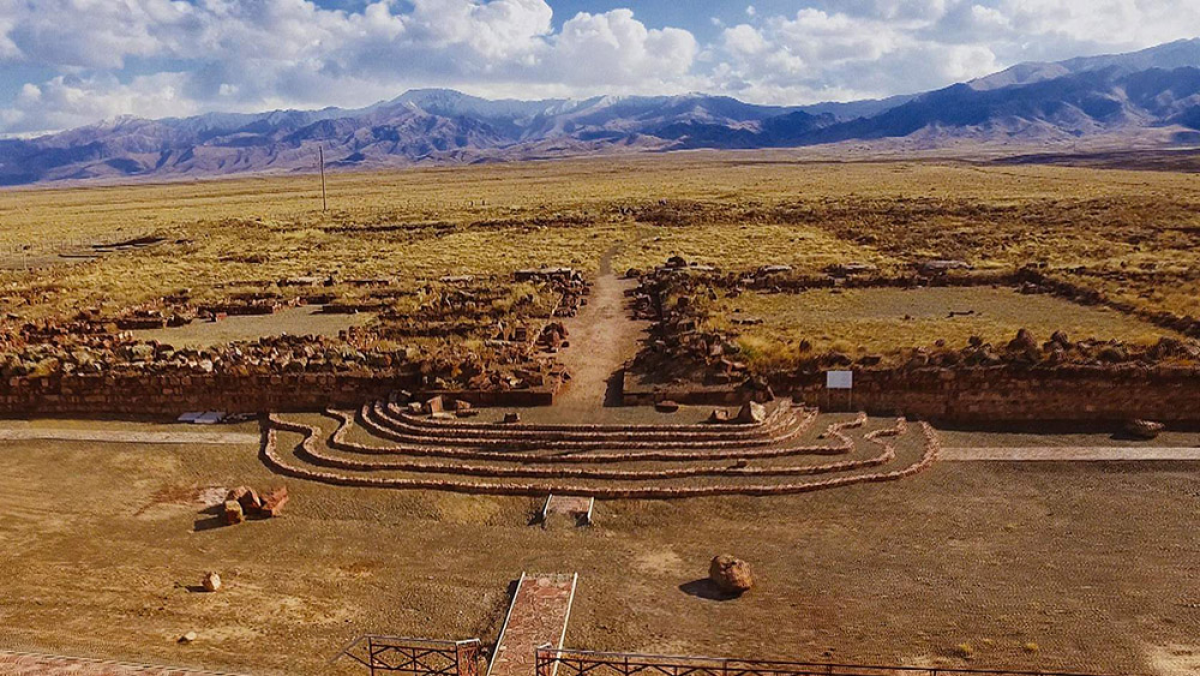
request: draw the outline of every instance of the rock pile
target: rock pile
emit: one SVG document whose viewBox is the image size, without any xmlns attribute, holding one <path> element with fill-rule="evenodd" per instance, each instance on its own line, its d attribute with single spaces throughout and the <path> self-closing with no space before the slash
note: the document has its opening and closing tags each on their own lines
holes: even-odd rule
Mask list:
<svg viewBox="0 0 1200 676">
<path fill-rule="evenodd" d="M 288 501 L 289 495 L 286 487 L 275 488 L 261 495 L 251 487 L 245 486 L 239 486 L 228 493 L 222 507 L 223 521 L 228 525 L 233 525 L 244 522 L 247 517 L 262 518 L 270 518 L 279 515 L 283 507 Z"/>
</svg>

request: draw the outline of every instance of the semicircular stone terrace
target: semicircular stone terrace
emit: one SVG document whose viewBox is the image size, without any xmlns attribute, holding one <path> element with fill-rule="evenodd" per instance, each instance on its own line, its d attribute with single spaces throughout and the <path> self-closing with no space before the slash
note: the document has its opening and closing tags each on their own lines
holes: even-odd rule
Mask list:
<svg viewBox="0 0 1200 676">
<path fill-rule="evenodd" d="M 440 490 L 480 494 L 543 496 L 549 493 L 611 499 L 657 499 L 729 495 L 780 495 L 898 480 L 918 473 L 936 462 L 940 444 L 927 424 L 843 416 L 818 422 L 818 412 L 782 401 L 760 423 L 740 425 L 509 425 L 425 419 L 383 402 L 373 402 L 356 411 L 329 410 L 319 420 L 271 415 L 264 420 L 262 459 L 276 472 L 300 479 L 338 485 L 398 489 Z"/>
</svg>

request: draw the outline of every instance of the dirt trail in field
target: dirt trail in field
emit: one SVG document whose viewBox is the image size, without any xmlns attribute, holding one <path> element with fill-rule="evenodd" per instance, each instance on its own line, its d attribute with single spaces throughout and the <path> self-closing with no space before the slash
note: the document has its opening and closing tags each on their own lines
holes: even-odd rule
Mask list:
<svg viewBox="0 0 1200 676">
<path fill-rule="evenodd" d="M 256 445 L 260 440 L 259 434 L 228 432 L 158 432 L 82 429 L 26 428 L 0 428 L 0 441 L 46 440 L 85 441 L 112 443 L 153 444 L 217 444 Z"/>
<path fill-rule="evenodd" d="M 619 278 L 612 269 L 612 259 L 623 244 L 616 244 L 605 253 L 587 305 L 582 308 L 577 316 L 564 322 L 569 332 L 570 347 L 562 351 L 560 358 L 570 371 L 572 378 L 556 400 L 556 405 L 572 409 L 592 409 L 619 404 L 621 392 L 621 369 L 627 361 L 636 355 L 639 342 L 650 322 L 633 320 L 630 316 L 625 292 L 636 286 L 636 280 Z"/>
<path fill-rule="evenodd" d="M 1095 446 L 1093 447 L 958 447 L 942 448 L 938 458 L 947 461 L 1171 461 L 1200 461 L 1200 448 L 1176 447 L 1117 447 Z"/>
</svg>

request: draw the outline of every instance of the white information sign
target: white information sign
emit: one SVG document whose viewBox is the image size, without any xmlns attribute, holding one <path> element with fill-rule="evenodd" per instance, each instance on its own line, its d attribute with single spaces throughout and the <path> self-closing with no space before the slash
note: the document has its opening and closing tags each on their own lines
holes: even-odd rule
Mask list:
<svg viewBox="0 0 1200 676">
<path fill-rule="evenodd" d="M 853 385 L 853 371 L 827 371 L 827 389 L 852 389 Z"/>
</svg>

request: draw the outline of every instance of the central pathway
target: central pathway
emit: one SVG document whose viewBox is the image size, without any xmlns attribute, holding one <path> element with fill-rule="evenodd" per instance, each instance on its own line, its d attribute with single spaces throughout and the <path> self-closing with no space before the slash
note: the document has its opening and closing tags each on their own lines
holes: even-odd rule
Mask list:
<svg viewBox="0 0 1200 676">
<path fill-rule="evenodd" d="M 536 669 L 536 649 L 547 644 L 555 648 L 562 648 L 576 586 L 577 574 L 522 574 L 489 666 L 487 676 L 534 676 Z"/>
<path fill-rule="evenodd" d="M 637 353 L 639 341 L 650 322 L 631 320 L 627 307 L 626 291 L 636 288 L 637 280 L 619 278 L 612 269 L 611 260 L 621 245 L 616 245 L 603 256 L 598 276 L 594 282 L 588 302 L 575 317 L 563 321 L 569 332 L 570 347 L 562 351 L 560 358 L 570 371 L 572 379 L 556 399 L 556 406 L 572 410 L 591 409 L 620 404 L 621 384 L 618 380 L 622 366 Z"/>
</svg>

